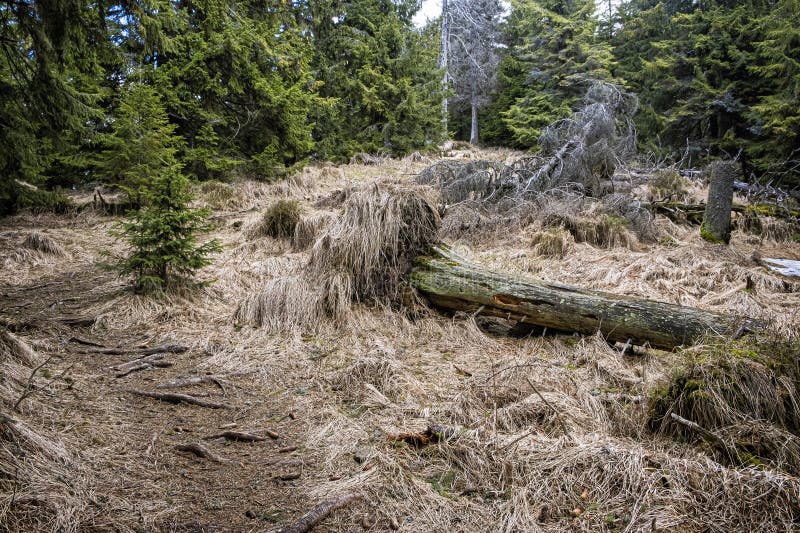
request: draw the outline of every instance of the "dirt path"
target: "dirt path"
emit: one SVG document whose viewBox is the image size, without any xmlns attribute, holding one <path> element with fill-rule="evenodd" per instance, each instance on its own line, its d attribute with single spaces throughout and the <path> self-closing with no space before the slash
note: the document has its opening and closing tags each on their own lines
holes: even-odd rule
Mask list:
<svg viewBox="0 0 800 533">
<path fill-rule="evenodd" d="M 92 318 L 84 310 L 99 302 L 110 300 L 123 289 L 114 276 L 97 270 L 80 270 L 47 277 L 23 286 L 0 285 L 3 304 L 0 319 L 48 360 L 38 373 L 51 379 L 46 391 L 34 391 L 19 404 L 22 411 L 41 393 L 62 415 L 51 422 L 53 430 L 77 443 L 76 455 L 89 462 L 98 479 L 97 503 L 133 529 L 168 531 L 261 531 L 299 516 L 310 505 L 296 487 L 297 481 L 315 468 L 314 459 L 301 447 L 305 440 L 304 407 L 295 403 L 292 395 L 276 395 L 245 373 L 187 387 L 162 389 L 158 386 L 175 380 L 206 375 L 196 367 L 208 355 L 199 349 L 157 355 L 159 365 L 123 376 L 125 363 L 140 358 L 139 347 L 153 346 L 145 325 L 127 330 L 92 331 Z M 220 402 L 230 408 L 212 409 L 183 403 L 173 404 L 129 393 L 129 389 L 186 394 L 208 402 Z M 176 446 L 199 443 L 224 461 L 219 463 L 177 450 Z M 257 442 L 244 442 L 212 437 L 227 430 L 251 433 L 267 438 Z M 131 502 L 127 508 L 113 509 L 110 501 Z M 194 339 L 184 339 L 189 346 Z"/>
</svg>

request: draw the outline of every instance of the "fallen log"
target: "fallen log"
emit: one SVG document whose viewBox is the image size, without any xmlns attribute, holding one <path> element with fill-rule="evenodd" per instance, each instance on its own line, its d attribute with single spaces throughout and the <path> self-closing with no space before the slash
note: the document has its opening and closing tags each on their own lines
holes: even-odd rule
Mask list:
<svg viewBox="0 0 800 533">
<path fill-rule="evenodd" d="M 529 281 L 490 271 L 468 262 L 441 244 L 430 247 L 428 255 L 417 258 L 410 276 L 410 284 L 421 292 L 437 308 L 505 318 L 532 325 L 556 330 L 593 334 L 599 330 L 608 341 L 630 342 L 668 350 L 695 342 L 706 335 L 713 334 L 736 337 L 765 328 L 765 323 L 745 317 L 732 316 L 694 308 L 630 297 L 543 281 Z"/>
</svg>

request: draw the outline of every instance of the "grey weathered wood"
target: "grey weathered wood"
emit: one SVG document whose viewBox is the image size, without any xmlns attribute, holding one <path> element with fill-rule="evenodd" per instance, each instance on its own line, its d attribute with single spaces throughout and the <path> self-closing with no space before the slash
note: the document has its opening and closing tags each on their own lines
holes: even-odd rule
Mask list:
<svg viewBox="0 0 800 533">
<path fill-rule="evenodd" d="M 558 330 L 592 334 L 599 330 L 609 341 L 631 342 L 663 349 L 672 349 L 678 346 L 691 344 L 708 334 L 736 336 L 764 328 L 764 324 L 750 318 L 731 316 L 704 310 L 608 293 L 542 281 L 528 281 L 491 271 L 469 263 L 442 245 L 432 247 L 428 255 L 417 258 L 415 266 L 410 275 L 410 282 L 436 307 L 511 319 L 524 323 Z"/>
<path fill-rule="evenodd" d="M 719 161 L 711 165 L 708 198 L 701 230 L 702 237 L 708 241 L 728 244 L 730 240 L 731 226 L 731 211 L 733 199 L 733 183 L 737 171 L 735 161 Z"/>
</svg>

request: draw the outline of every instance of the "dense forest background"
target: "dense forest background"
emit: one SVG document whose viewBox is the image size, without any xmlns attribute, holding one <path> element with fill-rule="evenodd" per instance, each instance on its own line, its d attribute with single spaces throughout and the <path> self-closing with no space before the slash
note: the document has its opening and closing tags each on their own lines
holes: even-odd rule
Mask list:
<svg viewBox="0 0 800 533">
<path fill-rule="evenodd" d="M 618 3 L 575 0 L 450 1 L 443 16 L 420 28 L 411 22 L 421 3 L 413 0 L 310 1 L 266 0 L 122 0 L 16 0 L 0 2 L 0 207 L 6 213 L 32 203 L 58 202 L 43 191 L 99 183 L 137 189 L 165 165 L 196 180 L 226 180 L 238 176 L 273 180 L 312 160 L 344 161 L 360 152 L 400 155 L 419 150 L 433 150 L 446 137 L 522 149 L 536 149 L 541 129 L 579 107 L 587 87 L 595 80 L 611 81 L 639 95 L 640 107 L 636 119 L 640 149 L 659 160 L 694 165 L 715 157 L 737 157 L 746 178 L 791 187 L 800 184 L 800 0 L 631 0 Z"/>
</svg>

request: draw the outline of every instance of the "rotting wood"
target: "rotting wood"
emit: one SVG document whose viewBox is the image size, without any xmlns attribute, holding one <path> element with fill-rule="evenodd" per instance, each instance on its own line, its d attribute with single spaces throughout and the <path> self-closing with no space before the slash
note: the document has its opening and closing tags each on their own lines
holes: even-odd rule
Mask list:
<svg viewBox="0 0 800 533">
<path fill-rule="evenodd" d="M 147 397 L 170 403 L 184 403 L 215 409 L 230 408 L 230 406 L 226 404 L 207 401 L 190 395 L 174 393 L 161 393 L 132 389 L 128 391 L 133 394 Z"/>
<path fill-rule="evenodd" d="M 494 272 L 468 262 L 443 245 L 435 245 L 430 248 L 428 255 L 416 259 L 415 266 L 410 275 L 410 283 L 435 306 L 443 309 L 498 317 L 555 330 L 575 332 L 589 335 L 600 331 L 609 342 L 629 342 L 669 350 L 693 343 L 710 334 L 734 337 L 765 329 L 766 323 L 749 318 L 727 315 L 699 309 L 537 280 L 523 280 L 504 274 Z"/>
<path fill-rule="evenodd" d="M 227 460 L 215 454 L 206 447 L 199 443 L 189 443 L 187 444 L 180 444 L 175 446 L 175 449 L 179 451 L 191 453 L 199 457 L 218 463 L 227 463 Z"/>
<path fill-rule="evenodd" d="M 267 437 L 245 432 L 233 431 L 225 431 L 222 433 L 206 437 L 204 437 L 204 440 L 210 440 L 219 438 L 223 438 L 230 440 L 245 442 L 259 442 L 268 440 Z"/>
<path fill-rule="evenodd" d="M 334 511 L 341 509 L 363 498 L 362 494 L 349 494 L 338 498 L 320 503 L 296 521 L 289 525 L 279 530 L 279 533 L 306 533 L 311 530 Z"/>
</svg>

